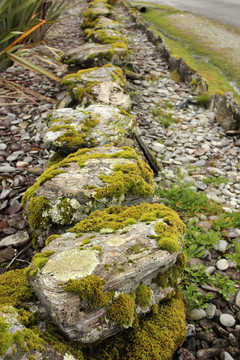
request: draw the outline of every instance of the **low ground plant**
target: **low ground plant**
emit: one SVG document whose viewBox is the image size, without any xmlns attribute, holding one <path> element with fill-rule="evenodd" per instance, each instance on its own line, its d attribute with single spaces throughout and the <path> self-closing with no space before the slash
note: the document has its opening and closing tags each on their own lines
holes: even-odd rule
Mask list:
<svg viewBox="0 0 240 360">
<path fill-rule="evenodd" d="M 157 194 L 164 203 L 168 206 L 181 213 L 182 215 L 193 216 L 197 213 L 218 214 L 221 210 L 220 206 L 216 203 L 209 200 L 204 192 L 197 192 L 192 188 L 193 184 L 191 182 L 187 184 L 179 180 L 175 180 L 177 181 L 166 190 L 161 187 L 158 189 Z"/>
</svg>

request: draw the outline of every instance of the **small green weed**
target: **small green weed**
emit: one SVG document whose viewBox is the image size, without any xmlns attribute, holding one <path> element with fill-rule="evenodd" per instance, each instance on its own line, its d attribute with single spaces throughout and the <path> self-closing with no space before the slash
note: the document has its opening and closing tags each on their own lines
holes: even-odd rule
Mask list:
<svg viewBox="0 0 240 360">
<path fill-rule="evenodd" d="M 212 184 L 212 183 L 217 187 L 219 187 L 221 183 L 226 184 L 228 183 L 228 178 L 224 176 L 217 176 L 219 177 L 211 176 L 206 176 L 202 181 L 207 185 Z"/>
<path fill-rule="evenodd" d="M 171 185 L 171 187 L 166 190 L 162 188 L 158 188 L 157 194 L 166 205 L 181 213 L 183 215 L 196 215 L 196 213 L 203 212 L 209 214 L 217 214 L 221 211 L 221 207 L 215 202 L 210 202 L 205 193 L 200 191 L 198 192 L 191 188 L 192 182 L 187 184 L 178 180 L 175 184 Z"/>
<path fill-rule="evenodd" d="M 226 257 L 231 259 L 235 261 L 237 264 L 237 268 L 240 269 L 240 244 L 239 242 L 235 240 L 234 242 L 234 239 L 232 243 L 234 244 L 235 248 L 235 249 L 234 253 L 230 255 L 231 254 L 227 254 Z"/>
<path fill-rule="evenodd" d="M 162 124 L 164 128 L 168 127 L 174 123 L 178 122 L 177 121 L 175 118 L 174 120 L 171 113 L 164 112 L 162 108 L 161 107 L 157 105 L 158 106 L 153 107 L 151 110 L 152 113 L 155 118 L 155 120 Z"/>
<path fill-rule="evenodd" d="M 200 264 L 197 266 L 190 266 L 186 268 L 182 277 L 181 286 L 184 293 L 186 297 L 188 304 L 190 308 L 203 308 L 207 306 L 208 300 L 212 299 L 208 296 L 203 296 L 197 289 L 202 285 L 208 285 L 218 289 L 218 293 L 222 295 L 224 299 L 229 300 L 229 295 L 236 293 L 235 283 L 230 279 L 226 276 L 224 277 L 217 273 L 215 275 L 211 275 L 205 272 L 206 268 Z"/>
<path fill-rule="evenodd" d="M 217 219 L 213 221 L 213 228 L 218 231 L 220 231 L 225 230 L 231 228 L 240 228 L 240 212 L 232 213 L 226 213 L 228 212 L 221 214 Z"/>
<path fill-rule="evenodd" d="M 190 286 L 186 286 L 182 288 L 183 292 L 187 302 L 189 310 L 195 308 L 201 308 L 203 309 L 207 307 L 212 297 L 209 295 L 204 296 L 198 289 L 198 286 L 192 283 L 188 285 Z"/>
<path fill-rule="evenodd" d="M 187 260 L 190 260 L 192 258 L 198 258 L 205 254 L 205 250 L 210 249 L 214 246 L 213 245 L 218 243 L 221 238 L 221 234 L 218 232 L 212 230 L 208 230 L 195 223 L 197 222 L 192 220 L 193 221 L 189 221 L 186 225 L 186 234 L 184 242 L 184 251 L 187 257 Z"/>
</svg>

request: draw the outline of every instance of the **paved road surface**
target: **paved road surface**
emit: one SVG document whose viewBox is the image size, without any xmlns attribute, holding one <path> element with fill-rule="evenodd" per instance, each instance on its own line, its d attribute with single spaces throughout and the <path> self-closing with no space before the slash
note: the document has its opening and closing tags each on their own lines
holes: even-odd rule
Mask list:
<svg viewBox="0 0 240 360">
<path fill-rule="evenodd" d="M 226 24 L 240 28 L 240 0 L 143 0 L 160 4 L 170 5 L 178 9 L 188 11 L 194 14 L 203 16 Z"/>
</svg>

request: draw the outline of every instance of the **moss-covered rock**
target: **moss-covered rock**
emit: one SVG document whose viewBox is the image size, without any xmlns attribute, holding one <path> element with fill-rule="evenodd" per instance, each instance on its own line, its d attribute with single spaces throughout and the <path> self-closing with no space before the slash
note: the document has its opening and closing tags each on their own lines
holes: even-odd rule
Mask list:
<svg viewBox="0 0 240 360">
<path fill-rule="evenodd" d="M 116 43 L 106 45 L 91 43 L 87 43 L 67 51 L 62 55 L 62 61 L 69 65 L 70 67 L 73 66 L 80 69 L 93 67 L 96 66 L 102 66 L 111 62 L 113 65 L 120 66 L 129 62 L 130 58 L 130 53 L 127 46 L 125 42 L 114 42 Z"/>
<path fill-rule="evenodd" d="M 125 93 L 124 89 L 126 85 L 126 80 L 121 69 L 121 68 L 113 66 L 112 64 L 108 64 L 101 67 L 92 68 L 84 70 L 80 70 L 76 73 L 67 75 L 62 79 L 62 84 L 67 86 L 69 92 L 75 101 L 82 106 L 87 106 L 94 103 L 112 105 L 128 111 L 131 107 L 131 100 L 129 95 Z"/>
<path fill-rule="evenodd" d="M 25 212 L 31 227 L 43 235 L 43 230 L 48 230 L 52 225 L 58 226 L 58 232 L 84 218 L 92 211 L 97 209 L 101 210 L 111 205 L 127 205 L 151 200 L 154 192 L 153 172 L 147 164 L 141 160 L 133 149 L 129 148 L 100 147 L 95 149 L 84 149 L 70 155 L 58 163 L 52 166 L 43 173 L 32 187 L 28 189 L 23 198 L 23 203 L 25 207 Z M 49 173 L 56 174 L 50 178 Z"/>
<path fill-rule="evenodd" d="M 62 85 L 67 85 L 68 87 L 72 85 L 81 84 L 85 85 L 83 86 L 89 85 L 89 83 L 96 82 L 108 81 L 112 81 L 116 82 L 116 83 L 124 88 L 126 84 L 126 80 L 123 73 L 122 69 L 111 64 L 106 64 L 105 66 L 80 70 L 76 73 L 66 75 L 63 79 L 62 81 Z"/>
<path fill-rule="evenodd" d="M 124 35 L 122 35 L 119 31 L 111 29 L 85 29 L 84 33 L 85 33 L 86 38 L 88 41 L 90 40 L 97 43 L 104 44 L 112 44 L 116 42 L 125 42 L 126 44 L 126 39 Z"/>
<path fill-rule="evenodd" d="M 91 105 L 85 109 L 83 108 L 72 109 L 68 108 L 64 109 L 59 109 L 52 112 L 49 117 L 49 129 L 45 135 L 44 139 L 45 143 L 50 145 L 56 149 L 67 153 L 76 151 L 81 148 L 90 148 L 94 146 L 101 146 L 109 144 L 116 146 L 122 146 L 126 144 L 126 137 L 131 137 L 134 131 L 136 121 L 134 117 L 128 113 L 112 106 L 102 105 Z"/>
<path fill-rule="evenodd" d="M 93 2 L 88 5 L 90 5 L 89 8 L 84 11 L 83 16 L 82 28 L 86 28 L 91 27 L 92 23 L 99 17 L 101 16 L 108 17 L 113 17 L 113 14 L 111 10 L 111 6 L 108 4 L 95 4 Z"/>
<path fill-rule="evenodd" d="M 185 266 L 180 253 L 185 229 L 184 225 L 176 213 L 163 205 L 144 203 L 136 206 L 126 207 L 111 207 L 103 211 L 96 211 L 72 228 L 66 233 L 52 239 L 43 250 L 41 259 L 46 260 L 45 254 L 49 254 L 46 263 L 36 264 L 36 259 L 32 262 L 30 275 L 34 272 L 35 277 L 29 276 L 30 282 L 39 298 L 46 308 L 54 321 L 68 338 L 85 343 L 90 343 L 110 336 L 133 324 L 134 316 L 148 312 L 153 304 L 157 304 L 175 289 L 180 274 Z M 159 243 L 160 239 L 171 236 L 178 241 L 178 251 L 173 252 L 162 249 Z M 166 273 L 166 284 L 161 281 Z M 165 227 L 159 227 L 158 223 L 162 223 Z M 171 282 L 167 281 L 171 274 Z"/>
<path fill-rule="evenodd" d="M 100 16 L 93 22 L 91 28 L 94 28 L 95 30 L 102 29 L 109 29 L 121 31 L 123 27 L 122 24 L 116 21 L 111 19 L 104 16 Z"/>
</svg>

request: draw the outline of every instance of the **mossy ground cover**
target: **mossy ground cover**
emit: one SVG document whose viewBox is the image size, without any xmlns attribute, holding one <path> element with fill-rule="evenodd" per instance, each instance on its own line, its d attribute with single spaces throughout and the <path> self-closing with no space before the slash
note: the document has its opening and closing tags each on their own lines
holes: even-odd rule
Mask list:
<svg viewBox="0 0 240 360">
<path fill-rule="evenodd" d="M 212 44 L 207 44 L 201 36 L 192 35 L 191 31 L 183 26 L 179 27 L 178 22 L 175 17 L 180 15 L 184 17 L 190 15 L 168 6 L 145 3 L 147 7 L 147 12 L 143 14 L 143 17 L 152 23 L 156 31 L 159 31 L 161 36 L 163 36 L 173 55 L 184 58 L 187 64 L 198 71 L 208 83 L 209 87 L 208 94 L 219 92 L 221 93 L 233 90 L 236 101 L 240 102 L 240 97 L 229 82 L 235 82 L 240 89 L 240 67 L 232 58 L 228 43 L 227 41 L 225 49 L 217 46 L 218 42 L 216 39 L 212 39 Z M 195 26 L 197 30 L 198 19 L 202 22 L 207 21 L 217 28 L 224 28 L 231 35 L 239 36 L 239 30 L 234 28 L 227 27 L 221 24 L 195 16 L 191 15 L 195 20 Z"/>
<path fill-rule="evenodd" d="M 209 200 L 203 191 L 198 192 L 193 189 L 191 183 L 187 184 L 183 183 L 179 175 L 174 183 L 164 188 L 159 188 L 157 194 L 162 202 L 169 206 L 177 212 L 183 220 L 186 226 L 186 235 L 184 241 L 184 251 L 188 261 L 192 258 L 200 258 L 217 245 L 219 241 L 224 239 L 229 241 L 229 247 L 234 247 L 234 250 L 230 252 L 226 250 L 224 257 L 232 259 L 237 262 L 237 267 L 240 268 L 240 248 L 239 243 L 234 240 L 232 241 L 226 237 L 226 230 L 230 228 L 240 228 L 240 212 L 231 213 L 223 210 L 222 206 Z M 205 272 L 206 267 L 200 264 L 197 266 L 189 266 L 187 265 L 182 277 L 181 287 L 186 297 L 188 304 L 188 310 L 195 308 L 205 308 L 211 300 L 211 296 L 205 296 L 198 290 L 201 285 L 206 285 L 218 288 L 218 292 L 224 299 L 229 300 L 229 296 L 236 293 L 237 289 L 234 281 L 227 276 L 222 276 L 219 274 L 210 275 Z M 209 217 L 214 217 L 210 222 L 212 229 L 204 228 L 201 218 L 207 221 Z M 159 280 L 164 281 L 164 279 Z"/>
</svg>

